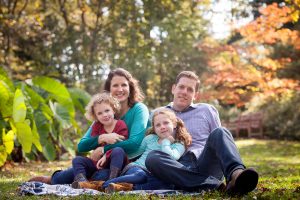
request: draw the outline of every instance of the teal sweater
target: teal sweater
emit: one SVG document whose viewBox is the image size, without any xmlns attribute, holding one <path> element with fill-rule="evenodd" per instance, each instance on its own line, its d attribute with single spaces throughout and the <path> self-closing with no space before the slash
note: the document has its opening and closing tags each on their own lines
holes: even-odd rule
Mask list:
<svg viewBox="0 0 300 200">
<path fill-rule="evenodd" d="M 145 163 L 146 158 L 151 151 L 155 150 L 159 150 L 168 154 L 174 159 L 177 160 L 182 156 L 185 151 L 185 147 L 184 144 L 180 143 L 181 142 L 172 143 L 167 139 L 163 139 L 160 145 L 158 142 L 159 138 L 156 134 L 150 134 L 145 137 L 142 142 L 138 149 L 135 153 L 138 155 L 142 154 L 137 160 L 129 164 L 130 166 L 133 165 L 137 165 L 143 168 L 146 168 Z"/>
<path fill-rule="evenodd" d="M 149 117 L 149 112 L 147 108 L 144 104 L 139 102 L 133 105 L 121 119 L 125 122 L 128 128 L 129 134 L 128 139 L 111 145 L 107 145 L 103 148 L 105 152 L 115 147 L 119 147 L 123 148 L 126 153 L 127 153 L 129 158 L 133 158 L 133 154 L 136 155 L 136 152 L 142 141 L 145 135 L 146 129 L 150 126 Z M 78 144 L 78 152 L 85 152 L 93 150 L 99 146 L 98 141 L 99 136 L 95 137 L 91 137 L 91 132 L 92 128 L 90 127 L 85 134 L 81 139 Z"/>
</svg>

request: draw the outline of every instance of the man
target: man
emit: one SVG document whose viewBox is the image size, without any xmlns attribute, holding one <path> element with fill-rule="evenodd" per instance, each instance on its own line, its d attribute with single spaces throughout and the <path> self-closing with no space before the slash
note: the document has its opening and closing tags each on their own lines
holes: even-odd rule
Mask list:
<svg viewBox="0 0 300 200">
<path fill-rule="evenodd" d="M 230 132 L 221 126 L 218 111 L 212 106 L 208 104 L 193 104 L 193 101 L 198 93 L 200 82 L 198 76 L 194 73 L 190 71 L 183 71 L 177 76 L 176 81 L 172 88 L 172 93 L 174 97 L 173 102 L 166 107 L 174 111 L 178 117 L 183 120 L 192 137 L 192 143 L 183 156 L 177 161 L 173 159 L 167 154 L 160 151 L 154 151 L 150 152 L 146 160 L 147 169 L 156 177 L 168 183 L 174 184 L 176 188 L 192 191 L 215 189 L 227 192 L 232 195 L 243 195 L 255 189 L 258 182 L 258 173 L 253 169 L 246 169 L 242 161 Z M 227 186 L 222 182 L 225 175 Z"/>
</svg>

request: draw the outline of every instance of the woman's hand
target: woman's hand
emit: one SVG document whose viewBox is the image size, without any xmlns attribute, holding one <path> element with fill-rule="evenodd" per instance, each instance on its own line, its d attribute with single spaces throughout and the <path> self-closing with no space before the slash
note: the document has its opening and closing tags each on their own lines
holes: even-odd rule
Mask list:
<svg viewBox="0 0 300 200">
<path fill-rule="evenodd" d="M 96 165 L 97 169 L 102 169 L 106 161 L 106 154 L 104 154 L 101 159 L 99 159 Z"/>
<path fill-rule="evenodd" d="M 100 159 L 104 152 L 104 147 L 97 147 L 91 154 L 90 158 L 95 161 L 98 161 Z"/>
<path fill-rule="evenodd" d="M 103 134 L 98 137 L 98 144 L 104 144 L 102 143 L 111 144 L 115 144 L 117 142 L 122 141 L 126 138 L 125 137 L 116 133 L 110 133 L 108 134 Z"/>
</svg>

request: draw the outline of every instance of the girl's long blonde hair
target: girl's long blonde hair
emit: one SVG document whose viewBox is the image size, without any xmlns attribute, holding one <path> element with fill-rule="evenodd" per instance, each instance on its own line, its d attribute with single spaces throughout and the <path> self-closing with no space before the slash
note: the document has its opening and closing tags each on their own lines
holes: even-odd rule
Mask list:
<svg viewBox="0 0 300 200">
<path fill-rule="evenodd" d="M 185 127 L 184 122 L 176 116 L 174 112 L 169 109 L 165 108 L 160 108 L 154 112 L 152 120 L 152 127 L 147 130 L 147 134 L 145 135 L 154 134 L 155 134 L 154 127 L 154 119 L 157 115 L 162 114 L 168 116 L 173 123 L 176 124 L 175 138 L 175 142 L 182 142 L 185 146 L 186 148 L 190 145 L 192 141 L 192 137 L 191 136 Z"/>
</svg>

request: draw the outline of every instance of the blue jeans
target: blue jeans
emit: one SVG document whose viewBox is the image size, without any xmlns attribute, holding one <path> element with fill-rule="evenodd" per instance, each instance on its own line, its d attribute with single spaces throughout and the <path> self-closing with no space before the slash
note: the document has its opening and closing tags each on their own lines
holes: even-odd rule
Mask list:
<svg viewBox="0 0 300 200">
<path fill-rule="evenodd" d="M 72 167 L 70 168 L 69 168 L 65 170 L 61 170 L 55 171 L 52 175 L 51 179 L 51 183 L 52 185 L 57 184 L 71 184 L 74 180 L 74 171 Z"/>
<path fill-rule="evenodd" d="M 150 173 L 146 173 L 147 178 L 147 182 L 143 183 L 135 184 L 133 186 L 133 190 L 159 190 L 174 189 L 174 185 L 165 182 L 155 177 L 151 174 Z"/>
<path fill-rule="evenodd" d="M 92 159 L 88 158 L 89 157 L 76 156 L 72 161 L 73 170 L 74 174 L 74 178 L 75 177 L 79 174 L 83 174 L 86 178 L 89 177 L 90 177 L 98 170 L 95 164 Z"/>
<path fill-rule="evenodd" d="M 51 179 L 51 184 L 70 184 L 73 182 L 76 175 L 83 170 L 84 170 L 88 169 L 83 167 L 79 170 L 79 172 L 77 166 L 76 168 L 75 166 L 76 170 L 72 167 L 65 170 L 60 170 L 53 173 Z M 111 158 L 109 167 L 112 166 L 117 167 L 121 169 L 123 168 L 125 163 L 124 162 L 126 159 L 126 155 L 123 149 L 119 147 L 112 148 L 112 152 L 110 158 Z M 87 178 L 93 180 L 107 180 L 109 176 L 110 170 L 108 169 L 102 169 L 92 173 L 86 173 Z M 79 160 L 77 156 L 75 159 L 79 162 L 83 161 L 82 165 L 84 164 L 85 160 L 80 159 Z"/>
<path fill-rule="evenodd" d="M 218 188 L 222 182 L 224 174 L 227 181 L 229 181 L 233 171 L 237 169 L 244 169 L 245 167 L 243 164 L 231 134 L 227 129 L 222 127 L 214 130 L 209 136 L 202 152 L 198 159 L 193 154 L 188 152 L 177 161 L 171 158 L 171 156 L 160 151 L 153 151 L 149 153 L 146 162 L 147 169 L 155 176 L 161 180 L 174 184 L 177 189 L 181 189 L 191 191 L 214 189 Z"/>
<path fill-rule="evenodd" d="M 111 183 L 119 183 L 123 182 L 136 184 L 139 183 L 144 183 L 147 181 L 147 177 L 146 173 L 148 173 L 141 168 L 137 166 L 131 166 L 125 173 L 125 174 L 116 178 L 111 179 L 105 182 L 102 187 L 105 188 Z"/>
<path fill-rule="evenodd" d="M 169 189 L 174 189 L 174 185 L 168 184 L 160 180 L 159 180 L 153 176 L 148 172 L 144 171 L 144 170 L 137 166 L 136 166 L 129 168 L 129 169 L 124 175 L 107 181 L 103 184 L 103 188 L 106 188 L 109 184 L 110 183 L 118 183 L 122 182 L 133 183 L 133 190 L 150 190 Z"/>
</svg>

